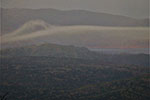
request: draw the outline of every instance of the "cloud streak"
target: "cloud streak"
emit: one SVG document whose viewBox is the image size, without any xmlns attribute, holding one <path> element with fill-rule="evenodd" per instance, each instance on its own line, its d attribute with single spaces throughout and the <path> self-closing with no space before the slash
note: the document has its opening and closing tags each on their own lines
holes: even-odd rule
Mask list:
<svg viewBox="0 0 150 100">
<path fill-rule="evenodd" d="M 76 26 L 54 26 L 50 28 L 47 28 L 47 29 L 35 32 L 27 33 L 22 34 L 21 31 L 17 33 L 11 33 L 7 35 L 2 36 L 2 44 L 7 44 L 20 41 L 21 42 L 26 41 L 24 42 L 29 42 L 28 40 L 36 41 L 37 43 L 42 41 L 46 42 L 50 42 L 61 44 L 73 45 L 90 47 L 93 48 L 148 48 L 149 34 L 149 28 L 139 27 L 109 27 L 91 26 L 84 26 L 78 25 Z M 28 31 L 28 28 L 24 28 L 27 29 L 22 31 Z M 18 35 L 21 34 L 23 35 Z"/>
</svg>

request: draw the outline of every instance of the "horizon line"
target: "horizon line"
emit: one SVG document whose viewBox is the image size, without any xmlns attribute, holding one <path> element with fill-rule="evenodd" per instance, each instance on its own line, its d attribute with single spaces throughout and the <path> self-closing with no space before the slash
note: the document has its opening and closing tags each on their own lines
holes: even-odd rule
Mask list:
<svg viewBox="0 0 150 100">
<path fill-rule="evenodd" d="M 69 9 L 71 10 L 61 9 L 54 8 L 48 7 L 50 8 L 46 7 L 48 8 L 27 8 L 23 7 L 25 8 L 10 7 L 0 7 L 0 9 L 19 9 L 32 10 L 46 10 L 50 9 L 58 11 L 85 11 L 93 13 L 99 13 L 100 15 L 100 13 L 113 15 L 125 17 L 135 19 L 140 19 L 138 20 L 143 19 L 150 19 L 150 18 L 146 17 L 148 18 L 144 18 L 143 16 L 143 18 L 139 18 L 126 15 L 120 14 L 111 13 L 109 12 L 110 13 L 106 12 L 101 11 L 101 12 L 89 10 L 81 9 Z"/>
</svg>

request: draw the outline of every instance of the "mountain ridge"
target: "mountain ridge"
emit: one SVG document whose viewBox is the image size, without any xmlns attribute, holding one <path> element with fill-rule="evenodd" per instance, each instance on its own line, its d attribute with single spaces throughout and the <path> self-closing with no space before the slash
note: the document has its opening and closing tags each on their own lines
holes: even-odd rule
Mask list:
<svg viewBox="0 0 150 100">
<path fill-rule="evenodd" d="M 58 57 L 62 57 L 77 58 L 86 58 L 91 59 L 95 57 L 93 55 L 97 56 L 95 55 L 97 54 L 93 52 L 84 47 L 77 47 L 70 45 L 68 46 L 64 45 L 60 45 L 56 44 L 44 43 L 46 44 L 41 44 L 28 46 L 22 47 L 12 48 L 2 49 L 1 52 L 2 56 L 43 56 Z"/>
<path fill-rule="evenodd" d="M 27 22 L 34 19 L 38 19 L 43 20 L 48 23 L 54 25 L 88 25 L 105 26 L 148 26 L 149 24 L 149 23 L 148 19 L 136 19 L 125 16 L 119 15 L 115 15 L 111 14 L 94 12 L 90 11 L 82 10 L 71 10 L 67 11 L 54 9 L 48 8 L 50 9 L 16 9 L 18 8 L 12 9 L 4 9 L 3 7 L 2 11 L 2 15 L 3 21 L 4 22 L 6 23 L 3 23 L 3 29 L 2 27 L 3 33 L 13 32 L 11 31 L 15 30 L 26 22 Z"/>
</svg>

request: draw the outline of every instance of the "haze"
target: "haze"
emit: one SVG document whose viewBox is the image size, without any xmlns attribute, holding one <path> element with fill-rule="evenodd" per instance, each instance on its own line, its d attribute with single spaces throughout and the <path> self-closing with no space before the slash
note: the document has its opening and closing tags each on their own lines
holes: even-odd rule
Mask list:
<svg viewBox="0 0 150 100">
<path fill-rule="evenodd" d="M 81 46 L 93 48 L 148 48 L 149 34 L 149 29 L 145 27 L 137 27 L 133 28 L 127 27 L 111 27 L 91 26 L 85 26 L 81 25 L 73 26 L 51 26 L 53 25 L 47 26 L 49 25 L 41 21 L 39 21 L 33 22 L 35 21 L 31 22 L 36 24 L 34 24 L 30 25 L 28 23 L 21 27 L 17 30 L 12 33 L 4 35 L 2 38 L 2 43 L 6 43 L 21 42 L 25 43 L 24 41 L 32 43 L 36 43 L 36 44 L 45 42 L 48 43 L 64 44 L 69 45 Z M 36 29 L 37 26 L 41 25 L 41 30 L 34 30 L 32 29 Z M 40 24 L 37 25 L 37 22 L 38 23 Z M 30 41 L 31 39 L 32 41 L 32 42 Z"/>
</svg>

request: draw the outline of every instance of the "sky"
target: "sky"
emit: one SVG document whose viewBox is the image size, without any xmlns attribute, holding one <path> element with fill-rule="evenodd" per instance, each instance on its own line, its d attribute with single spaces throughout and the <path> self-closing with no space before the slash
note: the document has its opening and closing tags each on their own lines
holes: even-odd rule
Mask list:
<svg viewBox="0 0 150 100">
<path fill-rule="evenodd" d="M 7 8 L 30 8 L 34 9 L 45 8 L 52 8 L 64 10 L 73 10 L 75 9 L 86 10 L 98 12 L 103 12 L 108 13 L 121 15 L 128 16 L 136 18 L 148 18 L 149 16 L 149 0 L 1 0 L 1 6 Z"/>
</svg>

